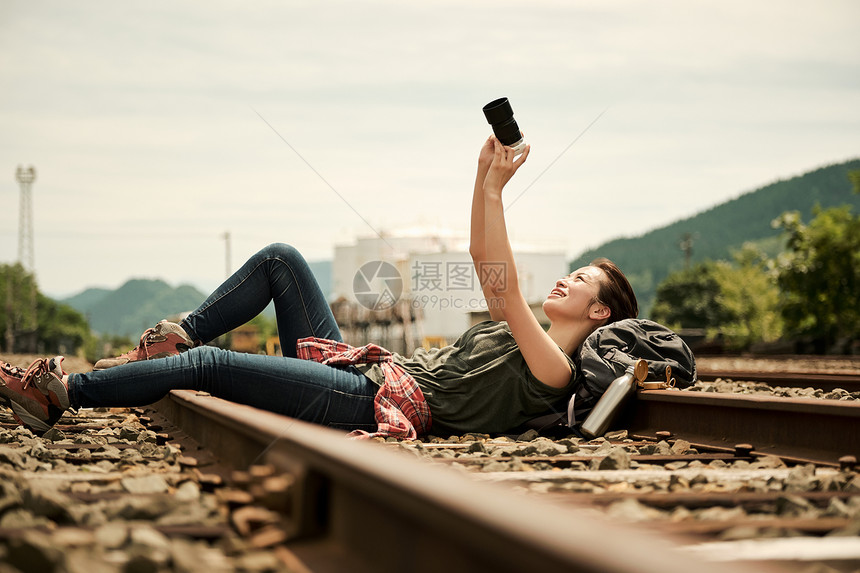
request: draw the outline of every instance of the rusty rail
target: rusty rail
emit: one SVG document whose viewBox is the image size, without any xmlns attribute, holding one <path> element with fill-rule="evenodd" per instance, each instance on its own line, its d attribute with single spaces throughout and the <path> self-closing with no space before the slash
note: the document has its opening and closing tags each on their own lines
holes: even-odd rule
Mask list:
<svg viewBox="0 0 860 573">
<path fill-rule="evenodd" d="M 632 418 L 626 426 L 633 435 L 654 437 L 662 431 L 696 444 L 733 449 L 736 444 L 747 443 L 752 445 L 754 453 L 769 453 L 801 462 L 807 461 L 835 465 L 842 456 L 860 456 L 860 402 L 852 402 L 763 396 L 688 392 L 668 390 L 639 391 L 633 407 Z"/>
<path fill-rule="evenodd" d="M 851 392 L 860 391 L 860 375 L 852 374 L 801 372 L 770 372 L 747 370 L 717 370 L 699 369 L 698 374 L 699 379 L 705 381 L 713 381 L 719 378 L 738 381 L 761 382 L 773 386 L 800 388 L 810 387 L 830 391 L 839 388 Z"/>
<path fill-rule="evenodd" d="M 689 557 L 668 540 L 638 529 L 613 525 L 576 510 L 513 494 L 505 488 L 477 483 L 446 468 L 432 466 L 373 444 L 347 440 L 341 433 L 189 391 L 175 391 L 156 405 L 158 411 L 216 454 L 238 466 L 267 463 L 292 476 L 294 485 L 284 509 L 290 516 L 291 528 L 285 545 L 298 562 L 311 571 L 358 571 L 407 569 L 415 571 L 492 571 L 559 570 L 590 572 L 709 572 L 723 569 Z M 746 571 L 742 565 L 732 570 Z"/>
</svg>

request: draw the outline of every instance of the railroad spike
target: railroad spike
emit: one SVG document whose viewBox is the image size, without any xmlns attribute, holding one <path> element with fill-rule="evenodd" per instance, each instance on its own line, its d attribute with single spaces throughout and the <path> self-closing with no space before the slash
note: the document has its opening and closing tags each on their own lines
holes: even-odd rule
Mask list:
<svg viewBox="0 0 860 573">
<path fill-rule="evenodd" d="M 854 471 L 857 463 L 857 458 L 852 455 L 845 455 L 838 459 L 840 470 L 845 471 Z"/>
<path fill-rule="evenodd" d="M 736 444 L 734 447 L 734 452 L 735 456 L 742 457 L 749 457 L 751 454 L 754 448 L 751 444 L 744 443 L 740 444 Z"/>
</svg>

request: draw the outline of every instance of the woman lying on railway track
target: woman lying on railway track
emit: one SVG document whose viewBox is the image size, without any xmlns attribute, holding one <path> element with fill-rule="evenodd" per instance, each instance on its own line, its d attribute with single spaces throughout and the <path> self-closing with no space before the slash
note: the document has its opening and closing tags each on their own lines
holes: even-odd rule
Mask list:
<svg viewBox="0 0 860 573">
<path fill-rule="evenodd" d="M 303 257 L 293 247 L 274 243 L 253 256 L 179 325 L 163 321 L 145 332 L 138 347 L 121 357 L 99 361 L 93 372 L 65 374 L 59 358 L 38 360 L 25 370 L 0 363 L 0 396 L 19 421 L 40 434 L 48 430 L 68 407 L 134 407 L 156 402 L 173 389 L 190 389 L 335 428 L 409 438 L 433 428 L 435 433 L 506 432 L 532 418 L 562 409 L 574 390 L 576 368 L 573 358 L 585 338 L 601 325 L 638 315 L 636 298 L 626 278 L 612 262 L 602 258 L 556 281 L 542 306 L 552 326 L 544 332 L 521 293 L 504 218 L 501 190 L 530 155 L 527 147 L 520 157 L 491 136 L 481 148 L 472 204 L 470 249 L 492 319 L 471 327 L 452 346 L 431 350 L 417 349 L 411 358 L 393 355 L 373 345 L 356 349 L 345 345 L 325 298 Z M 203 345 L 255 317 L 274 300 L 283 357 L 238 353 Z"/>
</svg>

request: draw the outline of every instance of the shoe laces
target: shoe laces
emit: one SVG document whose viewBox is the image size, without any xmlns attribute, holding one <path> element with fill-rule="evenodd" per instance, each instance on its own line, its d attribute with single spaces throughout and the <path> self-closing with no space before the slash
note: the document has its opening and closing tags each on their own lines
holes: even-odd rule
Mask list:
<svg viewBox="0 0 860 573">
<path fill-rule="evenodd" d="M 149 357 L 149 352 L 148 347 L 156 341 L 152 340 L 156 333 L 156 327 L 151 327 L 146 330 L 142 334 L 139 342 L 138 349 L 142 349 L 144 353 L 147 360 Z"/>
<path fill-rule="evenodd" d="M 0 364 L 0 368 L 8 375 L 13 377 L 20 378 L 22 385 L 22 390 L 26 390 L 35 378 L 45 373 L 49 372 L 48 363 L 48 359 L 43 358 L 34 360 L 29 367 L 25 369 L 6 363 Z"/>
</svg>

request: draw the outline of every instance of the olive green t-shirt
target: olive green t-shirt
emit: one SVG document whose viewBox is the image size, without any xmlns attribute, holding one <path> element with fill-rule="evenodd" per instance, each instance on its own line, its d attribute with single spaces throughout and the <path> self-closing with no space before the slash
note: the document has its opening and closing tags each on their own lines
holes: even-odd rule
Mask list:
<svg viewBox="0 0 860 573">
<path fill-rule="evenodd" d="M 430 409 L 433 422 L 431 432 L 438 434 L 472 432 L 495 433 L 508 431 L 535 417 L 564 409 L 575 378 L 574 374 L 565 388 L 555 388 L 545 385 L 534 377 L 527 365 L 506 322 L 484 321 L 470 328 L 453 344 L 440 349 L 417 349 L 410 359 L 395 353 L 394 360 L 405 368 L 416 380 Z M 382 373 L 378 365 L 363 369 L 366 375 L 379 384 L 382 380 Z M 576 371 L 573 360 L 568 357 L 572 373 Z"/>
</svg>

